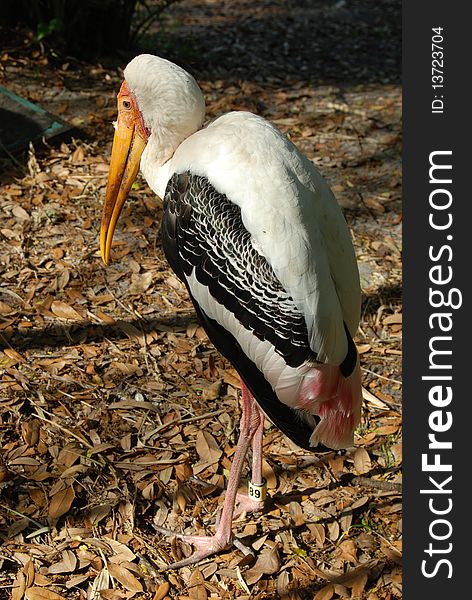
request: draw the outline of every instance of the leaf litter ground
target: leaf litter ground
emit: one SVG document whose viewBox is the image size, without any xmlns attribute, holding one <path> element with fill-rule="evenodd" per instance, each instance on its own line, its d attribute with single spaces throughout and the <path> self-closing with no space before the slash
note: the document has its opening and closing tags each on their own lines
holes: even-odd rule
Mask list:
<svg viewBox="0 0 472 600">
<path fill-rule="evenodd" d="M 162 206 L 141 179 L 135 184 L 117 232 L 111 267 L 104 268 L 98 254 L 98 230 L 115 114 L 115 96 L 126 60 L 93 65 L 41 51 L 20 32 L 12 32 L 0 60 L 0 84 L 40 104 L 86 132 L 88 138 L 30 151 L 24 162 L 4 161 L 1 176 L 0 401 L 0 597 L 19 599 L 92 598 L 243 598 L 388 599 L 401 597 L 401 244 L 400 163 L 401 99 L 398 78 L 399 45 L 398 2 L 360 2 L 348 10 L 343 2 L 260 2 L 198 2 L 186 0 L 168 10 L 153 50 L 189 68 L 198 78 L 207 99 L 209 120 L 229 110 L 253 110 L 274 122 L 313 160 L 331 185 L 346 213 L 358 256 L 363 292 L 363 316 L 356 340 L 361 354 L 365 395 L 362 419 L 353 448 L 320 456 L 295 448 L 271 423 L 266 424 L 264 467 L 270 493 L 265 514 L 239 519 L 234 526 L 240 546 L 193 567 L 167 572 L 165 565 L 188 554 L 190 547 L 156 536 L 153 524 L 186 532 L 212 533 L 223 498 L 223 490 L 237 439 L 239 417 L 237 372 L 215 351 L 197 322 L 186 292 L 164 261 L 158 232 Z"/>
</svg>

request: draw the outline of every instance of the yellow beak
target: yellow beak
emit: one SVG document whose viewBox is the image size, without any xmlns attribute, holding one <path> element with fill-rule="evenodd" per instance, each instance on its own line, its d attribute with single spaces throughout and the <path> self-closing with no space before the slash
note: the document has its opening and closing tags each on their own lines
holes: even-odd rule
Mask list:
<svg viewBox="0 0 472 600">
<path fill-rule="evenodd" d="M 136 124 L 136 118 L 121 118 L 119 114 L 113 142 L 107 186 L 100 231 L 100 245 L 101 257 L 106 265 L 109 261 L 113 236 L 119 216 L 129 192 L 138 172 L 142 153 L 146 145 L 146 141 L 142 136 Z"/>
</svg>

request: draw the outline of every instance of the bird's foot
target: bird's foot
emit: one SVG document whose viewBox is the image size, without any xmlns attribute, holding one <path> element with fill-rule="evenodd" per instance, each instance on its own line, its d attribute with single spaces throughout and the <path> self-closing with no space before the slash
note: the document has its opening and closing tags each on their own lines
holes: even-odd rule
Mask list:
<svg viewBox="0 0 472 600">
<path fill-rule="evenodd" d="M 222 529 L 218 528 L 216 534 L 212 536 L 206 536 L 188 535 L 180 534 L 164 528 L 155 527 L 156 531 L 170 537 L 175 537 L 193 546 L 195 550 L 190 556 L 180 561 L 171 564 L 166 567 L 169 569 L 175 569 L 197 563 L 203 559 L 220 552 L 231 548 L 233 544 L 232 532 L 228 533 Z"/>
<path fill-rule="evenodd" d="M 233 516 L 233 519 L 244 517 L 247 513 L 259 513 L 263 511 L 266 505 L 265 500 L 255 500 L 245 493 L 240 493 L 238 492 L 236 496 L 236 502 L 237 502 Z"/>
</svg>

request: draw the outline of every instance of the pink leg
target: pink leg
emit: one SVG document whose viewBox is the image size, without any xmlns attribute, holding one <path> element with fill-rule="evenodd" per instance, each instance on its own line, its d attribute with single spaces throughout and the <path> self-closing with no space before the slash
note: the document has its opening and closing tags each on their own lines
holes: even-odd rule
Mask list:
<svg viewBox="0 0 472 600">
<path fill-rule="evenodd" d="M 260 423 L 252 439 L 252 482 L 257 485 L 262 484 L 262 455 L 263 443 L 264 421 L 265 416 L 256 404 L 256 408 L 259 412 L 260 416 Z"/>
<path fill-rule="evenodd" d="M 252 466 L 251 483 L 257 486 L 262 485 L 263 481 L 262 470 L 262 460 L 263 442 L 264 422 L 265 416 L 256 403 L 254 403 L 254 408 L 259 412 L 260 418 L 260 423 L 252 439 Z M 252 512 L 261 512 L 264 508 L 264 499 L 260 500 L 251 497 L 245 493 L 237 493 L 236 499 L 238 504 L 235 512 L 234 517 L 239 517 Z"/>
<path fill-rule="evenodd" d="M 171 564 L 168 568 L 178 568 L 198 562 L 206 557 L 231 547 L 232 543 L 232 520 L 237 492 L 242 469 L 249 445 L 255 433 L 261 431 L 262 437 L 261 414 L 245 384 L 242 381 L 242 399 L 243 409 L 240 427 L 240 435 L 234 456 L 227 487 L 221 518 L 214 536 L 198 536 L 178 534 L 162 528 L 156 528 L 161 533 L 174 536 L 193 545 L 197 550 L 189 557 L 176 563 Z"/>
</svg>

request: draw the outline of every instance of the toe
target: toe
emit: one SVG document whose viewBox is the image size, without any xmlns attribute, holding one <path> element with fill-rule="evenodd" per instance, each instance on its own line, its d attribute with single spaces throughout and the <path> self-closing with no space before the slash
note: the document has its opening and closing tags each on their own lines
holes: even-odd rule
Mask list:
<svg viewBox="0 0 472 600">
<path fill-rule="evenodd" d="M 232 538 L 218 533 L 213 536 L 201 536 L 180 534 L 164 528 L 154 527 L 158 532 L 168 536 L 175 537 L 193 546 L 195 550 L 190 556 L 180 561 L 171 564 L 166 567 L 168 569 L 175 569 L 197 563 L 203 559 L 232 547 Z"/>
</svg>

